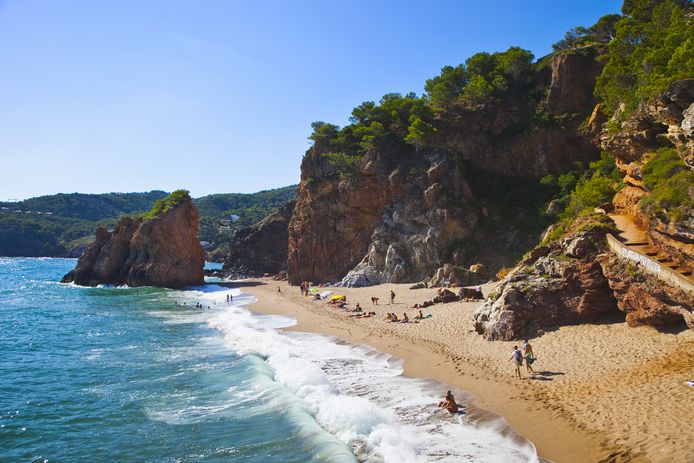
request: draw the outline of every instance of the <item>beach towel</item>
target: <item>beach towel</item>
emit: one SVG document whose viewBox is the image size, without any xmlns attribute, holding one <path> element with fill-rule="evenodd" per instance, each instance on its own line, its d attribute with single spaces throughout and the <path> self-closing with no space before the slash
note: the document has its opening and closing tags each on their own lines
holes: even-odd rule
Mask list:
<svg viewBox="0 0 694 463">
<path fill-rule="evenodd" d="M 323 300 L 324 299 L 331 295 L 334 292 L 327 290 L 322 292 L 321 291 L 320 296 Z"/>
</svg>

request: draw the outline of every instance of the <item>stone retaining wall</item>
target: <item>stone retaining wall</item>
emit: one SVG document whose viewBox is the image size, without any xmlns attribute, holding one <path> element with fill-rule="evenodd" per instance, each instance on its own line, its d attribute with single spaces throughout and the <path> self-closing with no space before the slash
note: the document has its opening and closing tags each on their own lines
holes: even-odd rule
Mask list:
<svg viewBox="0 0 694 463">
<path fill-rule="evenodd" d="M 681 288 L 687 291 L 694 292 L 694 282 L 670 268 L 635 250 L 631 249 L 612 235 L 608 233 L 607 238 L 608 245 L 613 252 L 620 257 L 636 262 L 649 271 L 657 275 L 657 277 L 666 282 Z"/>
</svg>

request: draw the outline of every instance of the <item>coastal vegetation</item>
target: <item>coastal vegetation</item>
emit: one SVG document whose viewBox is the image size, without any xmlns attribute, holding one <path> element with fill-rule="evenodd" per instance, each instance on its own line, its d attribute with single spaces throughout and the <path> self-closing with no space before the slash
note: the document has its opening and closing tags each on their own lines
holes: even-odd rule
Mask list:
<svg viewBox="0 0 694 463">
<path fill-rule="evenodd" d="M 641 0 L 626 0 L 622 8 L 623 16 L 614 23 L 614 37 L 609 43 L 609 51 L 606 57 L 606 65 L 596 84 L 596 94 L 604 100 L 606 109 L 611 113 L 618 110 L 621 104 L 625 110 L 622 117 L 635 110 L 639 103 L 653 98 L 666 90 L 671 83 L 677 80 L 694 76 L 694 22 L 692 18 L 694 7 L 689 0 L 665 0 L 661 1 Z"/>
<path fill-rule="evenodd" d="M 694 210 L 694 199 L 690 191 L 694 185 L 694 172 L 686 165 L 673 148 L 662 148 L 654 153 L 647 159 L 642 171 L 643 180 L 648 192 L 640 202 L 641 206 L 647 214 L 652 215 L 663 213 L 671 220 L 676 221 L 688 211 Z"/>
<path fill-rule="evenodd" d="M 38 197 L 16 202 L 0 202 L 0 256 L 68 256 L 71 250 L 90 243 L 97 227 L 112 228 L 123 215 L 143 215 L 152 208 L 157 201 L 167 197 L 167 192 L 157 190 L 145 193 L 61 194 Z M 239 228 L 253 224 L 295 197 L 296 185 L 249 194 L 217 194 L 193 199 L 200 212 L 199 238 L 210 243 L 218 243 L 228 239 Z"/>
<path fill-rule="evenodd" d="M 166 197 L 156 201 L 150 211 L 144 214 L 142 218 L 150 220 L 160 216 L 164 214 L 178 205 L 187 199 L 190 199 L 189 190 L 179 189 L 171 193 Z"/>
</svg>

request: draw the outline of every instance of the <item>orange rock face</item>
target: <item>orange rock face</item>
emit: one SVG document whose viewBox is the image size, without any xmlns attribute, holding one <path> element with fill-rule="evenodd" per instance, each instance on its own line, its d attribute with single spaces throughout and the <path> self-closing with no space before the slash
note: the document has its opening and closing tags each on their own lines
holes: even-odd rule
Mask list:
<svg viewBox="0 0 694 463">
<path fill-rule="evenodd" d="M 189 197 L 182 202 L 160 216 L 152 219 L 135 219 L 127 217 L 120 220 L 112 232 L 99 227 L 96 233 L 96 239 L 79 259 L 76 268 L 63 277 L 62 282 L 73 282 L 79 285 L 90 286 L 105 284 L 136 286 L 153 286 L 175 288 L 191 285 L 199 285 L 204 283 L 204 252 L 197 237 L 199 217 L 197 209 Z"/>
</svg>

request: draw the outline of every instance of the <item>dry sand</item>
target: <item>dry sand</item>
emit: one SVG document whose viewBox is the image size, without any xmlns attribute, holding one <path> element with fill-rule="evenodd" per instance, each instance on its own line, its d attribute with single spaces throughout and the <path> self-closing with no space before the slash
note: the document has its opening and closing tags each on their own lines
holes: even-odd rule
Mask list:
<svg viewBox="0 0 694 463">
<path fill-rule="evenodd" d="M 376 310 L 378 317 L 367 319 L 350 318 L 350 313 L 302 296 L 298 288 L 267 279 L 242 284 L 242 289 L 259 299 L 250 309 L 258 312 L 288 315 L 299 323 L 291 329 L 332 335 L 353 343 L 366 344 L 403 359 L 405 375 L 438 380 L 470 392 L 476 397 L 476 405 L 504 417 L 517 431 L 535 444 L 540 456 L 558 462 L 694 462 L 694 389 L 685 383 L 694 377 L 694 331 L 664 333 L 648 327 L 630 328 L 620 319 L 599 324 L 562 327 L 531 341 L 537 360 L 533 367 L 544 374 L 533 377 L 523 370 L 523 379 L 517 379 L 510 357 L 515 342 L 487 342 L 473 330 L 472 315 L 481 302 L 460 302 L 434 305 L 422 311 L 433 316 L 419 323 L 404 324 L 387 322 L 383 319 L 387 312 L 406 313 L 412 320 L 417 312 L 410 306 L 434 298 L 435 289 L 409 290 L 410 285 L 390 284 L 366 288 L 324 288 L 347 296 L 351 307 L 358 301 L 365 310 Z M 388 304 L 391 289 L 396 293 L 395 304 Z M 371 296 L 379 297 L 379 306 L 372 305 Z M 494 285 L 484 285 L 485 296 Z"/>
</svg>

